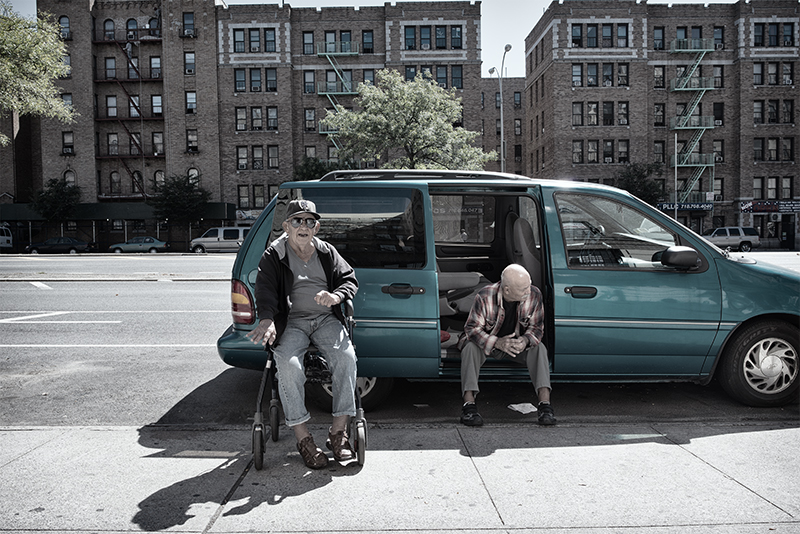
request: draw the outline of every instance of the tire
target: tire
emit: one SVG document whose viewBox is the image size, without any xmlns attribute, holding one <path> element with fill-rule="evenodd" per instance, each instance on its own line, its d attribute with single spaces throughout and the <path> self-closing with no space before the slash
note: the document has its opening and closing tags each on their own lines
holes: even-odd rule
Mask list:
<svg viewBox="0 0 800 534">
<path fill-rule="evenodd" d="M 261 470 L 263 466 L 265 439 L 263 426 L 259 425 L 253 428 L 252 440 L 254 467 L 255 465 L 256 470 Z"/>
<path fill-rule="evenodd" d="M 73 255 L 78 253 L 77 249 L 73 248 L 72 248 L 70 249 L 69 250 L 69 254 Z"/>
<path fill-rule="evenodd" d="M 365 461 L 366 445 L 366 426 L 363 421 L 359 421 L 356 423 L 355 440 L 355 446 L 358 464 L 359 466 L 363 466 Z"/>
<path fill-rule="evenodd" d="M 752 249 L 751 243 L 747 242 L 741 242 L 739 246 L 739 251 L 742 252 L 750 252 Z"/>
<path fill-rule="evenodd" d="M 38 255 L 39 253 L 38 249 L 35 248 L 30 250 L 30 254 Z"/>
<path fill-rule="evenodd" d="M 116 248 L 112 251 L 116 254 L 122 254 L 123 252 L 124 251 L 120 248 Z"/>
<path fill-rule="evenodd" d="M 361 377 L 357 377 L 357 385 L 361 394 L 361 402 L 362 408 L 366 411 L 370 411 L 378 407 L 390 395 L 393 385 L 393 378 Z M 330 384 L 311 383 L 307 383 L 307 396 L 321 409 L 330 412 L 332 409 L 332 390 Z"/>
<path fill-rule="evenodd" d="M 720 384 L 730 396 L 744 404 L 757 407 L 781 406 L 797 400 L 800 383 L 798 372 L 800 365 L 799 347 L 800 329 L 787 323 L 776 321 L 761 321 L 745 327 L 732 338 L 725 350 L 719 371 Z"/>
<path fill-rule="evenodd" d="M 193 249 L 192 248 L 193 252 L 198 254 L 205 253 L 205 250 L 203 246 L 201 245 L 196 245 Z"/>
<path fill-rule="evenodd" d="M 155 248 L 150 248 L 148 252 L 152 254 L 155 254 L 159 251 Z"/>
</svg>

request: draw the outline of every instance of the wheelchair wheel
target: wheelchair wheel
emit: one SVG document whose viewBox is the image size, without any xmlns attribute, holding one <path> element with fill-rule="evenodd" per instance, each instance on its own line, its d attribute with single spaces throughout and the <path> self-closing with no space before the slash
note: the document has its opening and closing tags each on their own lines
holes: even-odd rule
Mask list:
<svg viewBox="0 0 800 534">
<path fill-rule="evenodd" d="M 254 425 L 253 429 L 252 442 L 254 465 L 257 471 L 263 468 L 265 441 L 264 429 L 262 425 Z"/>
<path fill-rule="evenodd" d="M 356 422 L 356 430 L 354 434 L 354 447 L 356 452 L 358 464 L 363 467 L 365 460 L 365 455 L 367 443 L 366 428 L 366 423 L 362 420 Z"/>
<path fill-rule="evenodd" d="M 271 434 L 271 438 L 273 442 L 277 442 L 279 437 L 279 412 L 277 404 L 272 404 L 269 409 L 269 418 Z"/>
</svg>

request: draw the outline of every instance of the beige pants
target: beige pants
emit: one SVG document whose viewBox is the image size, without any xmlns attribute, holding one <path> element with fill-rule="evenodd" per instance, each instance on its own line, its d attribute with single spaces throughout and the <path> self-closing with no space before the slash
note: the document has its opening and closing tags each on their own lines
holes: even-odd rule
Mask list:
<svg viewBox="0 0 800 534">
<path fill-rule="evenodd" d="M 546 347 L 540 343 L 515 357 L 496 349 L 492 352 L 491 356 L 497 358 L 508 358 L 521 364 L 524 356 L 532 382 L 536 391 L 543 387 L 551 388 L 548 356 Z M 462 394 L 466 391 L 479 392 L 478 381 L 481 367 L 485 362 L 487 358 L 482 349 L 472 342 L 468 342 L 461 351 L 461 376 Z"/>
</svg>

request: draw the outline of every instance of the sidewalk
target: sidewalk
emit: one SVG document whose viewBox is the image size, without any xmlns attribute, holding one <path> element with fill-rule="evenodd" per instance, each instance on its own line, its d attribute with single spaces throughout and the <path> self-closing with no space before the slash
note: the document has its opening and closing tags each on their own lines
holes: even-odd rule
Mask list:
<svg viewBox="0 0 800 534">
<path fill-rule="evenodd" d="M 800 533 L 800 429 L 794 421 L 741 423 L 614 423 L 572 422 L 545 429 L 534 424 L 490 425 L 478 429 L 446 424 L 371 424 L 365 466 L 335 464 L 315 472 L 304 468 L 285 426 L 277 443 L 267 442 L 264 471 L 252 469 L 249 427 L 238 427 L 4 427 L 0 431 L 0 530 L 4 532 L 102 532 L 171 530 L 185 532 L 436 532 L 440 533 L 571 532 L 602 534 L 613 532 L 680 533 Z M 311 427 L 319 444 L 327 428 Z"/>
</svg>

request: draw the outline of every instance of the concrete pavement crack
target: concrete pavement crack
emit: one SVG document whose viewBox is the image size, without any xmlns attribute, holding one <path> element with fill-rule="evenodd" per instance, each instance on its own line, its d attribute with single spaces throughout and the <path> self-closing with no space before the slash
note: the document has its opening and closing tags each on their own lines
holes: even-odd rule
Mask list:
<svg viewBox="0 0 800 534">
<path fill-rule="evenodd" d="M 474 458 L 462 434 L 461 429 L 457 427 L 456 431 L 461 442 L 473 466 L 477 475 L 481 482 L 481 486 L 484 490 L 495 511 L 500 523 L 505 527 L 506 524 L 502 515 L 492 495 L 487 486 L 486 482 L 474 460 Z"/>
</svg>

